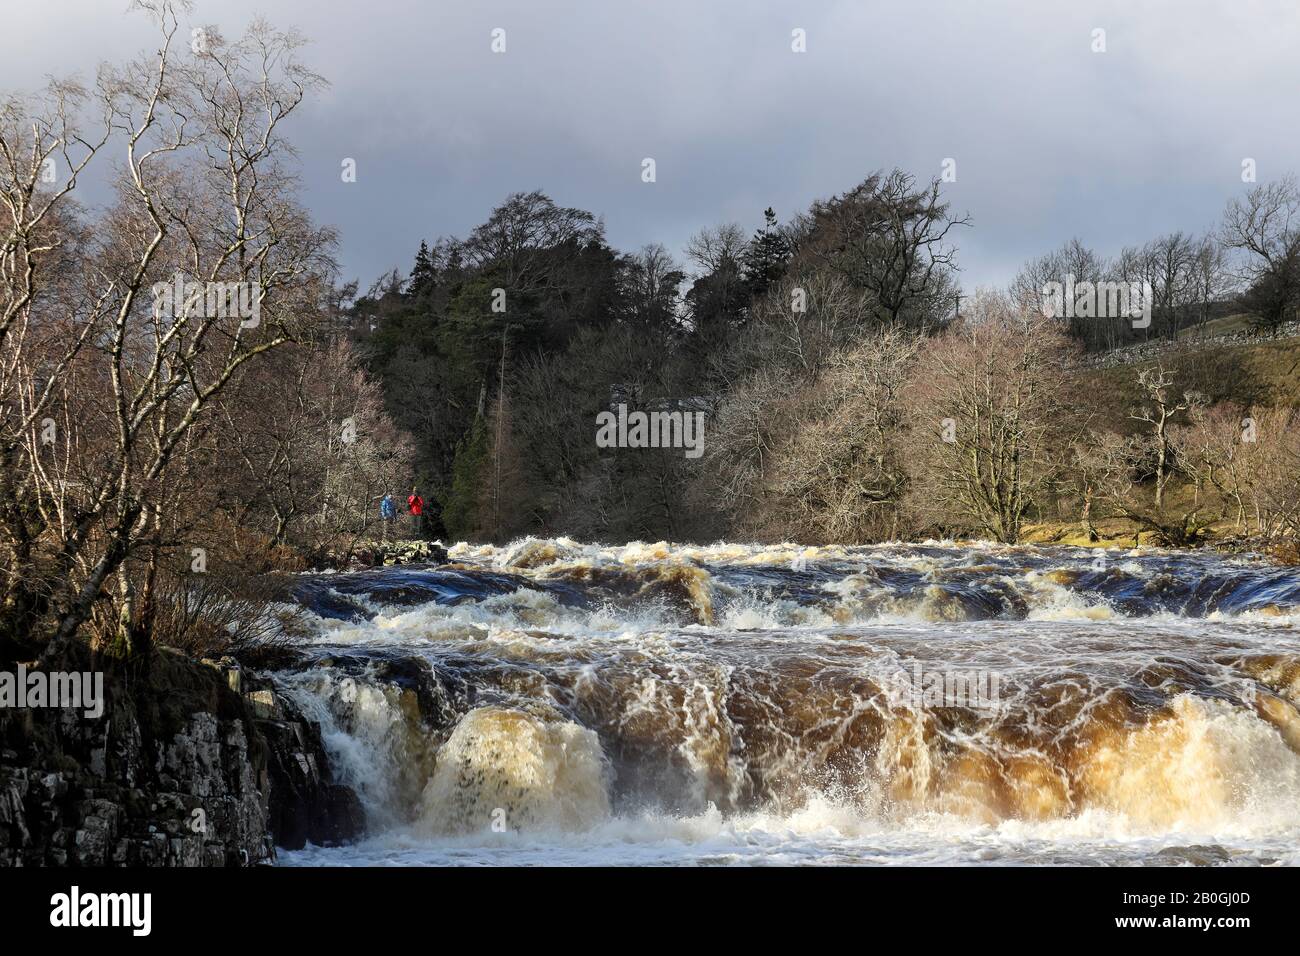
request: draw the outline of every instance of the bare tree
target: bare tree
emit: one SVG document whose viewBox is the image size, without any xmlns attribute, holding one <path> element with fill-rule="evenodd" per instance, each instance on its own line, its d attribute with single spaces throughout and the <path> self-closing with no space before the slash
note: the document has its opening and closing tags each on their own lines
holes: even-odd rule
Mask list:
<svg viewBox="0 0 1300 956">
<path fill-rule="evenodd" d="M 1054 449 L 1068 447 L 1072 427 L 1063 393 L 1065 367 L 1072 348 L 1057 324 L 1003 296 L 986 292 L 977 296 L 969 315 L 934 341 L 919 356 L 909 380 L 908 397 L 911 431 L 907 461 L 910 473 L 909 506 L 921 522 L 932 527 L 970 529 L 1007 543 L 1018 541 L 1025 518 L 1039 508 L 1055 469 Z"/>
<path fill-rule="evenodd" d="M 969 216 L 951 216 L 949 204 L 942 200 L 939 178 L 919 187 L 914 176 L 897 169 L 887 174 L 877 173 L 844 195 L 814 206 L 811 215 L 815 223 L 808 243 L 814 255 L 844 276 L 852 284 L 869 292 L 880 324 L 891 326 L 914 325 L 933 328 L 948 313 L 944 305 L 935 305 L 952 294 L 951 278 L 956 269 L 955 249 L 950 238 L 953 229 L 971 224 Z"/>
<path fill-rule="evenodd" d="M 481 267 L 494 266 L 502 270 L 502 278 L 513 293 L 527 293 L 555 289 L 560 273 L 549 267 L 557 249 L 575 250 L 588 243 L 600 239 L 603 233 L 603 225 L 585 210 L 558 206 L 540 191 L 513 194 L 493 211 L 488 221 L 477 227 L 466 241 L 458 247 L 466 262 Z"/>
<path fill-rule="evenodd" d="M 629 258 L 624 274 L 625 294 L 629 302 L 630 315 L 637 323 L 666 334 L 674 330 L 679 320 L 679 289 L 686 276 L 681 267 L 662 244 L 648 244 L 640 252 Z"/>
<path fill-rule="evenodd" d="M 1158 316 L 1160 332 L 1172 339 L 1177 339 L 1187 309 L 1194 300 L 1196 284 L 1194 270 L 1196 265 L 1197 243 L 1193 237 L 1178 231 L 1152 241 L 1148 246 L 1150 250 L 1149 258 L 1154 267 L 1153 296 L 1153 326 Z"/>
<path fill-rule="evenodd" d="M 1300 413 L 1290 408 L 1262 408 L 1247 410 L 1228 403 L 1206 408 L 1193 407 L 1188 424 L 1173 429 L 1173 439 L 1182 463 L 1198 484 L 1217 492 L 1225 509 L 1230 512 L 1237 533 L 1251 533 L 1267 540 L 1300 534 L 1300 456 Z"/>
<path fill-rule="evenodd" d="M 294 202 L 280 127 L 320 80 L 295 60 L 301 38 L 256 21 L 240 41 L 228 42 L 211 30 L 194 47 L 180 45 L 176 7 L 165 0 L 137 3 L 160 29 L 157 55 L 101 72 L 95 87 L 101 131 L 89 136 L 72 127 L 69 88 L 56 88 L 32 125 L 18 122 L 25 109 L 11 101 L 0 129 L 0 189 L 9 215 L 3 245 L 3 319 L 0 325 L 0 444 L 7 474 L 0 491 L 6 538 L 4 607 L 7 625 L 27 634 L 38 629 L 52 637 L 46 652 L 52 656 L 79 631 L 114 578 L 119 642 L 132 651 L 146 651 L 152 586 L 164 539 L 162 506 L 179 457 L 207 424 L 219 397 L 245 366 L 289 341 L 314 312 L 322 277 L 330 271 L 331 232 L 313 227 Z M 79 173 L 108 140 L 119 140 L 125 157 L 113 208 L 95 224 L 81 223 L 71 197 Z M 47 191 L 38 179 L 53 154 L 63 155 L 68 177 Z M 228 308 L 228 293 L 237 287 L 241 309 Z M 159 289 L 179 289 L 182 294 L 163 299 Z"/>
<path fill-rule="evenodd" d="M 770 490 L 781 504 L 778 512 L 788 516 L 790 532 L 800 538 L 830 541 L 862 541 L 896 537 L 899 527 L 899 511 L 907 479 L 902 394 L 911 364 L 922 342 L 918 337 L 897 329 L 886 329 L 851 348 L 834 353 L 815 385 L 799 394 L 795 413 L 800 424 L 777 446 Z"/>
<path fill-rule="evenodd" d="M 1155 451 L 1155 483 L 1154 502 L 1157 513 L 1163 509 L 1166 486 L 1173 469 L 1174 456 L 1170 430 L 1171 425 L 1198 402 L 1197 396 L 1189 391 L 1176 396 L 1172 390 L 1174 380 L 1172 374 L 1159 365 L 1138 369 L 1136 381 L 1143 396 L 1143 404 L 1129 413 L 1129 418 L 1150 426 L 1150 433 Z"/>
<path fill-rule="evenodd" d="M 1214 304 L 1227 297 L 1233 290 L 1233 282 L 1224 249 L 1212 235 L 1202 236 L 1197 245 L 1190 270 L 1191 300 L 1195 310 L 1194 317 L 1197 325 L 1202 326 L 1211 319 Z"/>
<path fill-rule="evenodd" d="M 378 514 L 373 502 L 384 493 L 405 484 L 411 468 L 411 439 L 397 430 L 386 413 L 380 388 L 361 368 L 351 345 L 341 338 L 320 344 L 293 343 L 246 373 L 222 397 L 212 437 L 237 468 L 221 472 L 216 454 L 202 458 L 213 480 L 207 482 L 208 510 L 229 515 L 232 533 L 254 530 L 276 545 L 289 545 L 310 556 L 338 544 L 345 550 L 374 525 Z"/>
<path fill-rule="evenodd" d="M 1086 477 L 1093 500 L 1099 502 L 1108 517 L 1123 518 L 1136 526 L 1135 537 L 1143 531 L 1151 533 L 1163 544 L 1183 547 L 1196 542 L 1204 530 L 1203 503 L 1198 496 L 1177 506 L 1167 495 L 1170 480 L 1177 471 L 1191 474 L 1190 461 L 1179 454 L 1178 427 L 1202 401 L 1194 392 L 1174 393 L 1172 374 L 1158 365 L 1139 368 L 1135 379 L 1142 396 L 1142 404 L 1130 411 L 1129 418 L 1148 427 L 1130 435 L 1107 431 L 1093 432 L 1076 450 L 1075 470 Z"/>
<path fill-rule="evenodd" d="M 1047 283 L 1057 283 L 1064 285 L 1071 276 L 1075 283 L 1097 283 L 1104 280 L 1108 271 L 1117 267 L 1076 238 L 1069 239 L 1061 248 L 1031 261 L 1022 266 L 1011 286 L 1010 292 L 1013 299 L 1023 308 L 1041 311 Z M 1055 321 L 1069 334 L 1090 349 L 1112 348 L 1122 343 L 1128 323 L 1124 318 L 1101 317 L 1055 316 Z"/>
<path fill-rule="evenodd" d="M 1245 198 L 1230 201 L 1225 211 L 1220 233 L 1221 241 L 1225 248 L 1245 253 L 1245 259 L 1239 264 L 1238 279 L 1246 286 L 1247 302 L 1257 313 L 1259 323 L 1266 328 L 1273 328 L 1294 316 L 1300 297 L 1300 190 L 1294 177 L 1288 176 L 1276 182 L 1258 185 L 1250 189 Z"/>
</svg>

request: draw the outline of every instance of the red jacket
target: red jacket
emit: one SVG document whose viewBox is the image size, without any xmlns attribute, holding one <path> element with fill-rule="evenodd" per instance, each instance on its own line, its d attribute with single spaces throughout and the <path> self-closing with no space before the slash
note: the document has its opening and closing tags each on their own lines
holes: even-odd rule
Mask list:
<svg viewBox="0 0 1300 956">
<path fill-rule="evenodd" d="M 422 514 L 424 502 L 422 498 L 417 494 L 413 494 L 408 499 L 408 505 L 410 514 L 418 516 Z"/>
</svg>

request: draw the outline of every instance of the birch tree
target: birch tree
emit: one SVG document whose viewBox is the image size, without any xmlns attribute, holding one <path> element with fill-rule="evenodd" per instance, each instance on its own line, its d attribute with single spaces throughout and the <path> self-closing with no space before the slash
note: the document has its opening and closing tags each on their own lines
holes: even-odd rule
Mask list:
<svg viewBox="0 0 1300 956">
<path fill-rule="evenodd" d="M 295 338 L 314 315 L 331 269 L 332 232 L 314 227 L 297 203 L 282 126 L 321 80 L 296 60 L 303 39 L 257 20 L 239 41 L 226 41 L 216 30 L 182 31 L 176 3 L 152 0 L 135 4 L 157 27 L 158 50 L 120 67 L 102 67 L 91 92 L 66 84 L 54 87 L 34 104 L 10 98 L 0 111 L 0 424 L 0 519 L 4 530 L 3 589 L 5 630 L 48 638 L 47 656 L 57 655 L 90 618 L 95 603 L 112 594 L 122 651 L 146 651 L 167 489 L 179 473 L 178 459 L 208 424 L 218 399 L 247 365 Z M 113 201 L 104 215 L 91 220 L 73 198 L 84 169 L 111 150 L 117 159 Z"/>
</svg>

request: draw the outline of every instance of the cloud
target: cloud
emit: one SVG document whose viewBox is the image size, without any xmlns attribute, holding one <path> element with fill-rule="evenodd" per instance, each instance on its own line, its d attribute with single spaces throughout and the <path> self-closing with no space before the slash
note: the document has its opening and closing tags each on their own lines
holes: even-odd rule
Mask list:
<svg viewBox="0 0 1300 956">
<path fill-rule="evenodd" d="M 731 219 L 753 229 L 770 204 L 783 218 L 856 183 L 875 168 L 899 166 L 929 177 L 951 156 L 959 174 L 947 194 L 975 223 L 959 237 L 965 286 L 1005 282 L 1022 262 L 1075 235 L 1104 253 L 1173 229 L 1201 230 L 1215 223 L 1227 198 L 1241 192 L 1240 160 L 1256 158 L 1262 181 L 1300 168 L 1300 147 L 1290 130 L 1299 73 L 1300 23 L 1286 2 L 1098 3 L 991 2 L 823 3 L 666 0 L 631 5 L 597 0 L 431 4 L 422 0 L 284 0 L 267 15 L 279 25 L 295 25 L 313 40 L 305 58 L 333 84 L 288 130 L 301 152 L 305 200 L 319 220 L 341 227 L 344 269 L 366 282 L 391 266 L 407 270 L 419 239 L 466 232 L 509 192 L 537 188 L 604 217 L 612 243 L 628 250 L 656 240 L 678 249 L 703 225 Z M 0 68 L 0 88 L 34 88 L 45 73 L 93 75 L 96 62 L 131 56 L 153 41 L 146 20 L 103 0 L 47 0 L 20 6 Z M 188 19 L 235 33 L 267 4 L 251 0 L 207 0 Z M 358 181 L 345 185 L 338 174 L 344 156 L 357 159 Z M 640 163 L 648 155 L 657 162 L 657 183 L 641 183 Z M 807 53 L 790 51 L 791 29 L 807 31 Z M 491 53 L 490 31 L 506 29 L 506 53 Z M 1106 53 L 1092 53 L 1093 30 L 1105 29 Z"/>
</svg>

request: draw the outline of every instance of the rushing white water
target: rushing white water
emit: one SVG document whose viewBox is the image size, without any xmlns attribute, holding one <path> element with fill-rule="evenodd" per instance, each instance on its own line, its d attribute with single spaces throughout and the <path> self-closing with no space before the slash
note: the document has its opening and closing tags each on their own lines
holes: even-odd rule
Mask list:
<svg viewBox="0 0 1300 956">
<path fill-rule="evenodd" d="M 594 545 L 529 539 L 504 548 L 457 546 L 445 568 L 400 568 L 307 578 L 299 597 L 316 612 L 315 666 L 281 676 L 287 689 L 320 722 L 337 776 L 361 795 L 371 830 L 357 845 L 282 853 L 287 864 L 772 863 L 1300 863 L 1300 571 L 1214 554 L 932 544 L 865 547 Z"/>
</svg>

